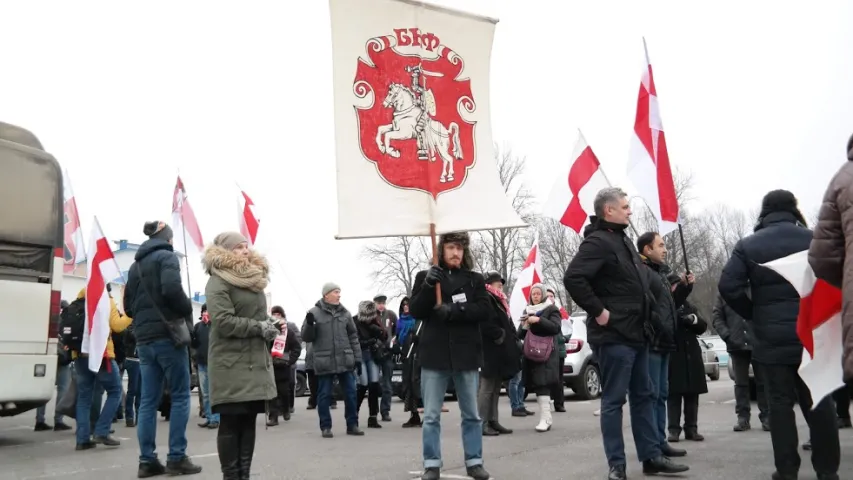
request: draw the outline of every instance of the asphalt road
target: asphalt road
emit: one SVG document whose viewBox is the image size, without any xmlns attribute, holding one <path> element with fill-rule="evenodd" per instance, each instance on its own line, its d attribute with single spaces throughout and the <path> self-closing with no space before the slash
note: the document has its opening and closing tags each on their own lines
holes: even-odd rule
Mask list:
<svg viewBox="0 0 853 480">
<path fill-rule="evenodd" d="M 380 430 L 368 430 L 365 437 L 344 436 L 343 405 L 333 411 L 335 439 L 321 439 L 316 413 L 305 409 L 307 398 L 299 398 L 292 421 L 267 430 L 260 425 L 252 479 L 325 480 L 377 479 L 402 480 L 417 478 L 420 470 L 420 430 L 399 428 L 405 417 L 401 403 L 395 403 L 392 412 L 394 421 Z M 567 401 L 567 413 L 555 414 L 555 423 L 551 433 L 539 434 L 534 431 L 535 417 L 523 419 L 510 417 L 508 400 L 501 401 L 503 423 L 516 431 L 511 435 L 484 439 L 485 464 L 495 480 L 554 479 L 584 479 L 607 478 L 597 418 L 593 414 L 599 402 Z M 73 432 L 33 432 L 34 413 L 0 420 L 0 480 L 49 479 L 135 479 L 138 452 L 135 430 L 116 423 L 116 434 L 124 444 L 115 450 L 102 447 L 89 451 L 75 452 Z M 704 479 L 769 479 L 774 469 L 769 434 L 758 429 L 743 433 L 733 433 L 734 413 L 732 382 L 726 378 L 709 384 L 710 393 L 701 397 L 699 430 L 707 437 L 703 443 L 683 442 L 677 445 L 690 451 L 685 460 L 692 468 L 683 478 Z M 206 469 L 194 479 L 220 479 L 214 431 L 196 428 L 198 418 L 193 415 L 189 429 L 189 454 Z M 444 415 L 443 449 L 445 457 L 444 479 L 465 479 L 461 447 L 458 409 L 449 401 L 450 412 Z M 842 430 L 842 479 L 853 479 L 853 430 Z M 641 468 L 636 459 L 626 407 L 625 436 L 629 478 L 642 478 Z M 168 424 L 161 420 L 158 424 L 159 454 L 165 456 Z M 803 464 L 800 479 L 814 479 L 808 452 L 802 452 Z M 801 441 L 808 437 L 804 421 L 800 418 Z M 532 395 L 529 409 L 536 409 Z"/>
</svg>

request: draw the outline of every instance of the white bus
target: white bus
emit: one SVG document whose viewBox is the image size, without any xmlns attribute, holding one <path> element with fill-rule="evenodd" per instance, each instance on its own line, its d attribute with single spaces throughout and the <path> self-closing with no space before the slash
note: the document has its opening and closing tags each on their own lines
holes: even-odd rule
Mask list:
<svg viewBox="0 0 853 480">
<path fill-rule="evenodd" d="M 0 417 L 17 415 L 46 404 L 54 394 L 57 363 L 56 351 L 64 258 L 64 241 L 63 185 L 61 168 L 53 156 L 45 152 L 40 142 L 31 132 L 16 126 L 0 122 L 0 386 Z"/>
</svg>

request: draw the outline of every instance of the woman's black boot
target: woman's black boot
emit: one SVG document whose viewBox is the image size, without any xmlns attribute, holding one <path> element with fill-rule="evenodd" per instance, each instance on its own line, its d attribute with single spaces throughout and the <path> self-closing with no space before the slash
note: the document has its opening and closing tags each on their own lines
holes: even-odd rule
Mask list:
<svg viewBox="0 0 853 480">
<path fill-rule="evenodd" d="M 223 480 L 239 480 L 240 451 L 239 436 L 221 428 L 218 433 L 217 440 L 217 448 L 223 476 Z"/>
<path fill-rule="evenodd" d="M 251 466 L 255 447 L 256 435 L 256 415 L 250 415 L 244 423 L 239 451 L 239 480 L 250 480 Z"/>
</svg>

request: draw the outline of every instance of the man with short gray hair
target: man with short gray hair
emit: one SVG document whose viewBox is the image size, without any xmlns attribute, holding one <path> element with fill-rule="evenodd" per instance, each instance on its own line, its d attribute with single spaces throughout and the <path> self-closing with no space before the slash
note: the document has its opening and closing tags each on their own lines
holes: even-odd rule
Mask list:
<svg viewBox="0 0 853 480">
<path fill-rule="evenodd" d="M 678 473 L 689 470 L 687 466 L 675 464 L 662 454 L 659 438 L 653 415 L 654 398 L 649 375 L 649 348 L 645 325 L 653 321 L 654 300 L 649 293 L 651 282 L 634 245 L 625 233 L 632 212 L 625 191 L 610 186 L 597 194 L 594 203 L 595 215 L 590 217 L 591 222 L 584 231 L 584 238 L 564 277 L 564 286 L 574 302 L 587 313 L 588 340 L 599 362 L 602 380 L 602 394 L 600 422 L 605 451 L 609 466 L 609 480 L 626 480 L 626 461 L 622 428 L 622 408 L 629 394 L 632 429 L 637 450 L 645 474 Z"/>
</svg>

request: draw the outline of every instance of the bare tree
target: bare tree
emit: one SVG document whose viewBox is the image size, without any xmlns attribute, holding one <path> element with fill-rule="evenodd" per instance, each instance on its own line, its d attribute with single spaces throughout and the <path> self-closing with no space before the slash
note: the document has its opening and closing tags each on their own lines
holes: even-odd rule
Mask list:
<svg viewBox="0 0 853 480">
<path fill-rule="evenodd" d="M 361 257 L 371 262 L 373 269 L 370 275 L 375 285 L 384 290 L 391 297 L 406 295 L 410 297 L 412 293 L 415 275 L 419 271 L 428 267 L 432 254 L 431 240 L 427 237 L 400 236 L 387 238 L 382 242 L 366 246 L 361 253 Z"/>
<path fill-rule="evenodd" d="M 505 228 L 477 232 L 472 250 L 479 270 L 483 272 L 498 271 L 507 282 L 504 287 L 506 292 L 511 292 L 514 282 L 513 273 L 519 270 L 524 261 L 531 239 L 528 229 Z M 526 164 L 526 158 L 514 155 L 510 148 L 502 149 L 495 144 L 495 154 L 499 175 L 505 194 L 512 202 L 513 207 L 527 224 L 535 223 L 536 217 L 533 211 L 534 196 L 524 184 L 522 177 Z"/>
<path fill-rule="evenodd" d="M 557 221 L 551 219 L 543 218 L 538 222 L 539 242 L 544 279 L 549 286 L 554 289 L 560 302 L 567 310 L 571 312 L 571 301 L 563 286 L 563 277 L 582 240 L 580 236 L 570 229 L 564 226 Z"/>
</svg>

